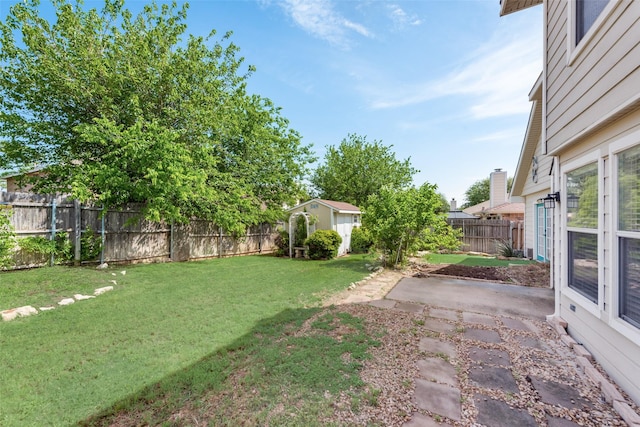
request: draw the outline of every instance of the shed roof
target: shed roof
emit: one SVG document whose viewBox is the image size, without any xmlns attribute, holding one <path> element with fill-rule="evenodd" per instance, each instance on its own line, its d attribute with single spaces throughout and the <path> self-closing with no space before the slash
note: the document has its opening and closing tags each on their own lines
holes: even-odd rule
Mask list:
<svg viewBox="0 0 640 427">
<path fill-rule="evenodd" d="M 292 210 L 313 203 L 318 203 L 330 208 L 336 210 L 340 213 L 348 213 L 359 214 L 361 213 L 360 209 L 356 206 L 349 203 L 329 200 L 316 198 L 299 204 L 287 210 Z"/>
</svg>

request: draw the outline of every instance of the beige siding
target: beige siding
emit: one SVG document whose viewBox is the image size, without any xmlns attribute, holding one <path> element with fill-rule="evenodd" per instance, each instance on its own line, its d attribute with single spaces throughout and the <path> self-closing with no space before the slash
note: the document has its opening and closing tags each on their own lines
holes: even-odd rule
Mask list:
<svg viewBox="0 0 640 427">
<path fill-rule="evenodd" d="M 569 333 L 585 346 L 610 375 L 636 402 L 640 402 L 640 330 L 636 339 L 630 339 L 612 327 L 613 317 L 613 296 L 619 282 L 614 278 L 609 282 L 612 267 L 609 261 L 618 262 L 611 255 L 617 240 L 611 228 L 612 199 L 610 192 L 612 171 L 611 167 L 612 163 L 608 155 L 609 145 L 634 132 L 640 131 L 640 111 L 627 115 L 618 121 L 583 139 L 568 149 L 559 153 L 560 173 L 564 173 L 563 168 L 566 163 L 578 159 L 590 153 L 597 152 L 603 168 L 599 171 L 599 179 L 602 184 L 601 203 L 600 254 L 599 263 L 603 270 L 600 276 L 601 292 L 600 297 L 604 304 L 599 318 L 581 306 L 579 301 L 572 300 L 571 293 L 566 292 L 565 276 L 561 274 L 555 281 L 560 284 L 561 293 L 560 304 L 560 314 L 569 324 Z M 560 250 L 560 243 L 567 230 L 561 230 L 556 236 L 554 260 L 562 270 L 566 270 Z M 574 305 L 577 309 L 573 312 L 569 305 Z"/>
<path fill-rule="evenodd" d="M 317 203 L 313 204 L 308 204 L 304 206 L 301 206 L 291 210 L 291 213 L 298 212 L 306 212 L 313 216 L 317 218 L 317 222 L 315 224 L 315 229 L 325 229 L 329 230 L 332 229 L 331 213 L 331 209 L 324 205 Z"/>
<path fill-rule="evenodd" d="M 635 402 L 640 402 L 640 346 L 613 330 L 604 322 L 584 310 L 573 301 L 565 295 L 562 299 L 561 317 L 567 321 L 569 325 L 568 331 L 571 336 L 584 346 L 593 355 L 595 359 L 607 372 L 612 379 L 626 391 Z M 570 304 L 576 305 L 576 312 L 570 311 Z"/>
<path fill-rule="evenodd" d="M 549 19 L 547 36 L 547 127 L 548 149 L 552 151 L 560 148 L 568 140 L 637 95 L 640 89 L 640 69 L 637 58 L 640 57 L 640 2 L 622 1 L 598 29 L 596 36 L 589 40 L 571 65 L 567 64 L 568 55 L 566 39 L 568 18 L 566 2 L 550 2 L 548 13 Z"/>
</svg>

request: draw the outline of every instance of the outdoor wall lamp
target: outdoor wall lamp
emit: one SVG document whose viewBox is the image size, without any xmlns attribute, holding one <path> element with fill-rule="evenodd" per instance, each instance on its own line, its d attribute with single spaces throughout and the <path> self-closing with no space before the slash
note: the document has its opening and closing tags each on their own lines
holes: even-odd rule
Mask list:
<svg viewBox="0 0 640 427">
<path fill-rule="evenodd" d="M 547 195 L 548 196 L 543 199 L 545 209 L 551 209 L 555 208 L 555 204 L 560 201 L 560 193 L 558 192 L 554 192 L 556 193 L 551 193 Z"/>
</svg>

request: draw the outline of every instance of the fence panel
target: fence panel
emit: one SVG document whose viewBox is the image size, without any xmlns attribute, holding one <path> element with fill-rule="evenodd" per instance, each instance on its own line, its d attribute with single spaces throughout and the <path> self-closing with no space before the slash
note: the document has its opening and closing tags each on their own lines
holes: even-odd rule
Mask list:
<svg viewBox="0 0 640 427">
<path fill-rule="evenodd" d="M 100 257 L 101 261 L 112 262 L 120 262 L 161 259 L 171 259 L 182 260 L 226 256 L 231 256 L 273 251 L 275 247 L 275 227 L 267 224 L 254 226 L 249 229 L 246 236 L 238 237 L 229 234 L 211 222 L 197 219 L 184 226 L 174 226 L 163 222 L 157 223 L 144 220 L 136 221 L 142 206 L 133 204 L 119 210 L 109 210 L 102 215 L 102 208 L 90 206 L 79 206 L 80 212 L 79 231 L 75 222 L 77 212 L 72 200 L 61 197 L 42 196 L 25 193 L 13 193 L 1 192 L 0 203 L 12 207 L 11 222 L 18 238 L 33 236 L 40 236 L 50 239 L 54 235 L 63 231 L 68 233 L 68 238 L 74 243 L 76 232 L 85 237 L 91 232 L 96 239 L 103 239 L 103 250 Z M 45 265 L 51 261 L 45 256 L 17 251 L 15 258 L 17 267 Z"/>
<path fill-rule="evenodd" d="M 457 229 L 461 229 L 463 232 L 462 244 L 465 251 L 479 252 L 491 254 L 498 254 L 500 242 L 508 242 L 517 250 L 522 250 L 523 238 L 523 228 L 521 222 L 517 222 L 506 220 L 479 220 L 457 219 L 447 220 L 451 226 Z"/>
</svg>

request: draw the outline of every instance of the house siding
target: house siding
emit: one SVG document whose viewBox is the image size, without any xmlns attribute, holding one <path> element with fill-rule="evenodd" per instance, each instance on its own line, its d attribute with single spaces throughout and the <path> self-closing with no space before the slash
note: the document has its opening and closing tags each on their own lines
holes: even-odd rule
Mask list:
<svg viewBox="0 0 640 427">
<path fill-rule="evenodd" d="M 594 29 L 598 36 L 587 40 L 581 51 L 572 64 L 568 64 L 567 31 L 569 23 L 567 1 L 547 2 L 547 49 L 546 92 L 547 98 L 546 119 L 547 147 L 550 152 L 554 152 L 562 148 L 568 141 L 623 104 L 637 96 L 640 85 L 640 70 L 637 59 L 640 55 L 640 2 L 619 1 L 601 26 Z"/>
<path fill-rule="evenodd" d="M 599 301 L 597 305 L 586 303 L 575 295 L 567 287 L 565 274 L 559 274 L 556 279 L 560 287 L 559 315 L 569 323 L 568 332 L 588 350 L 592 353 L 598 362 L 635 402 L 640 402 L 640 330 L 629 325 L 616 317 L 614 307 L 619 280 L 615 275 L 617 260 L 613 253 L 617 240 L 614 232 L 615 220 L 612 216 L 613 203 L 612 194 L 612 160 L 609 156 L 609 146 L 622 138 L 640 132 L 640 110 L 625 116 L 616 122 L 580 140 L 569 148 L 559 153 L 560 175 L 566 172 L 564 165 L 594 153 L 598 153 L 600 190 L 599 199 L 600 214 L 599 235 L 599 254 L 598 263 L 601 269 L 599 277 Z M 556 209 L 554 221 L 562 223 L 561 228 L 556 235 L 554 261 L 559 267 L 558 271 L 567 272 L 565 257 L 561 250 L 562 239 L 566 236 L 565 222 L 562 216 L 562 209 Z M 622 324 L 630 333 L 622 334 L 615 324 Z M 636 143 L 640 144 L 640 133 Z"/>
</svg>

